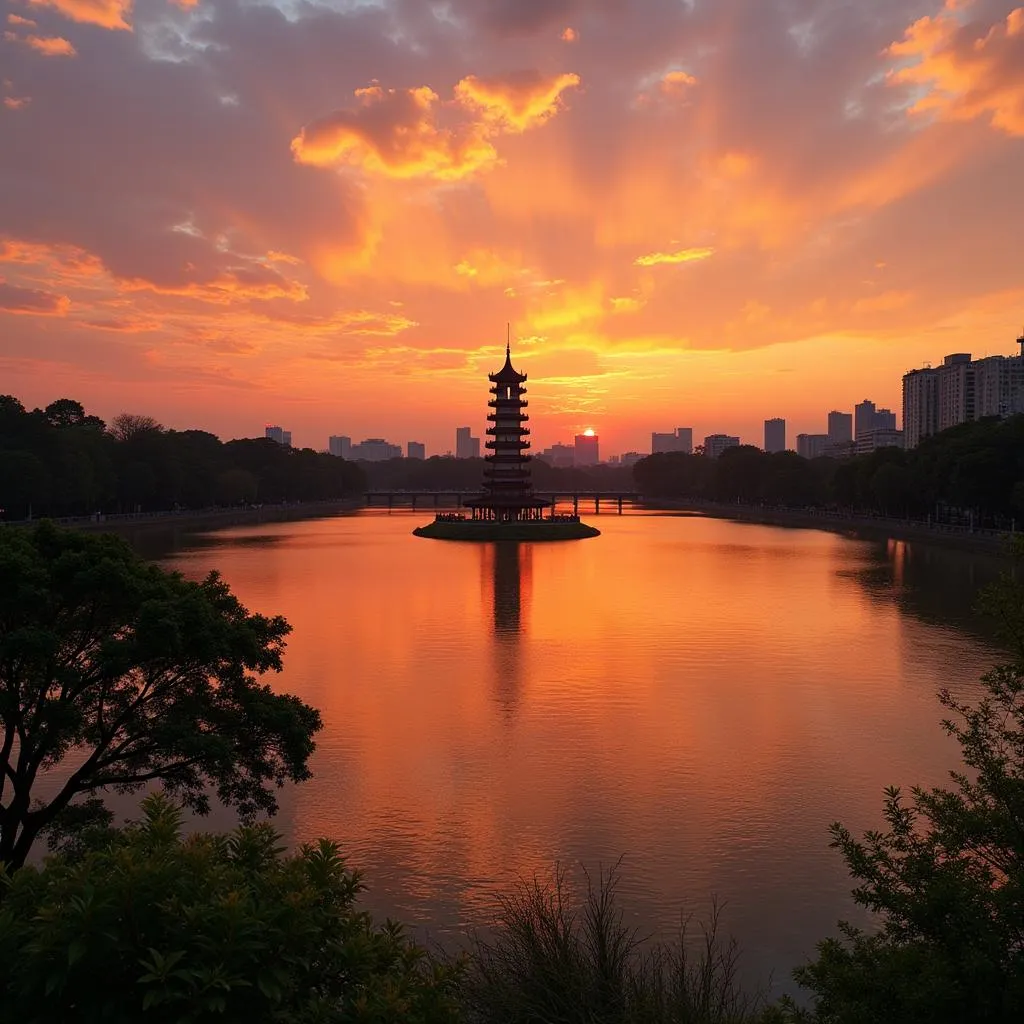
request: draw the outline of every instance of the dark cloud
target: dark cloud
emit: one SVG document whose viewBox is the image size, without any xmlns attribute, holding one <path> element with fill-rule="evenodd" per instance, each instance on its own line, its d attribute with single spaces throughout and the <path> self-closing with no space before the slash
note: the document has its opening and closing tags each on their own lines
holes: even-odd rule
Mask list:
<svg viewBox="0 0 1024 1024">
<path fill-rule="evenodd" d="M 50 315 L 64 315 L 69 305 L 69 300 L 64 296 L 42 290 L 17 287 L 0 280 L 0 311 L 19 314 Z"/>
</svg>

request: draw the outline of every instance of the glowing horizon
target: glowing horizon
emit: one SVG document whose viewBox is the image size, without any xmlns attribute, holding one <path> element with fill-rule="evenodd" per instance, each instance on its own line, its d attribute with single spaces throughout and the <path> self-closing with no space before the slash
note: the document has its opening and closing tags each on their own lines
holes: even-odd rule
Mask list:
<svg viewBox="0 0 1024 1024">
<path fill-rule="evenodd" d="M 282 0 L 11 0 L 3 28 L 0 88 L 0 370 L 7 390 L 31 406 L 71 396 L 108 420 L 121 411 L 148 413 L 173 428 L 202 427 L 226 437 L 259 435 L 268 421 L 292 431 L 296 444 L 325 448 L 329 434 L 425 441 L 430 453 L 451 450 L 456 425 L 485 426 L 487 375 L 501 366 L 509 322 L 515 366 L 528 374 L 534 448 L 565 441 L 599 421 L 603 453 L 649 449 L 651 432 L 691 425 L 695 440 L 722 431 L 759 444 L 764 419 L 785 417 L 788 435 L 822 432 L 827 412 L 867 398 L 899 411 L 901 374 L 952 352 L 1013 353 L 1024 307 L 1017 243 L 1024 226 L 1017 179 L 1024 154 L 1024 6 L 992 0 L 895 0 L 878 10 L 818 1 L 795 14 L 784 0 L 617 4 L 607 0 L 451 0 L 447 5 L 287 3 Z"/>
</svg>

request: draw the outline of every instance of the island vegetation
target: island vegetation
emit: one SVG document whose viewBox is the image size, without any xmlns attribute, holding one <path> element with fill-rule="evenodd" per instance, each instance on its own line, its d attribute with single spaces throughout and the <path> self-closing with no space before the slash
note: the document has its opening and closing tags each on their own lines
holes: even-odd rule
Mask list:
<svg viewBox="0 0 1024 1024">
<path fill-rule="evenodd" d="M 744 995 L 737 983 L 737 947 L 718 935 L 717 920 L 671 944 L 649 945 L 625 924 L 616 896 L 617 873 L 599 873 L 580 894 L 557 871 L 550 882 L 528 881 L 502 900 L 493 930 L 452 954 L 425 950 L 394 922 L 375 923 L 357 904 L 362 881 L 328 839 L 288 852 L 270 824 L 251 818 L 274 813 L 276 787 L 305 779 L 320 715 L 294 697 L 275 693 L 261 677 L 280 668 L 288 627 L 283 619 L 248 613 L 215 574 L 195 583 L 142 561 L 118 538 L 63 531 L 47 524 L 0 530 L 0 851 L 0 1004 L 11 1021 L 241 1021 L 314 1022 L 566 1022 L 570 1024 L 1010 1024 L 1024 1012 L 1024 589 L 1009 573 L 987 594 L 987 607 L 1004 630 L 1009 657 L 985 676 L 986 698 L 974 706 L 940 695 L 963 758 L 946 788 L 887 791 L 884 828 L 858 839 L 837 822 L 831 836 L 855 883 L 854 898 L 876 916 L 877 928 L 869 933 L 844 924 L 795 975 L 809 996 L 805 1005 Z M 228 834 L 184 833 L 183 811 L 206 812 L 213 797 L 237 810 L 244 823 Z M 153 786 L 135 823 L 116 828 L 103 796 Z"/>
</svg>

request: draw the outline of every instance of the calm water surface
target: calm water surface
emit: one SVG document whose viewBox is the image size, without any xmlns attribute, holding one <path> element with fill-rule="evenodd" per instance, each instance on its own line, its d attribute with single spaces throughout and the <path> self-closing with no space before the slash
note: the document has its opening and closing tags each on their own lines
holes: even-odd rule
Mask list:
<svg viewBox="0 0 1024 1024">
<path fill-rule="evenodd" d="M 877 824 L 885 784 L 939 783 L 956 759 L 956 746 L 941 733 L 935 692 L 944 685 L 969 695 L 994 654 L 970 616 L 971 593 L 986 572 L 971 557 L 803 531 L 679 516 L 601 515 L 599 539 L 564 544 L 503 546 L 442 543 L 415 538 L 410 532 L 423 516 L 370 514 L 240 528 L 196 538 L 164 561 L 194 577 L 216 567 L 251 610 L 284 614 L 293 625 L 284 672 L 273 684 L 321 708 L 324 720 L 310 782 L 285 792 L 277 825 L 292 842 L 326 835 L 340 840 L 350 863 L 366 871 L 369 909 L 399 917 L 443 940 L 490 919 L 496 895 L 520 876 L 549 873 L 555 863 L 594 868 L 623 858 L 623 900 L 629 921 L 648 934 L 667 935 L 685 910 L 706 913 L 714 894 L 726 902 L 725 926 L 743 945 L 745 980 L 791 991 L 788 974 L 851 908 L 846 871 L 828 844 L 827 825 L 837 817 L 857 831 Z"/>
</svg>

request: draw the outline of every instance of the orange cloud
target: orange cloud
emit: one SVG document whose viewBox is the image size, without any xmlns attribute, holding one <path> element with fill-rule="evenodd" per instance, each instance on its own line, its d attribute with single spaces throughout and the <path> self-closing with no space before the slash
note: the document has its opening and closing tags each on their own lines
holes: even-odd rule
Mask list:
<svg viewBox="0 0 1024 1024">
<path fill-rule="evenodd" d="M 293 301 L 305 301 L 308 297 L 307 289 L 300 282 L 289 280 L 269 268 L 256 266 L 229 268 L 210 279 L 177 285 L 164 285 L 141 279 L 124 279 L 119 282 L 128 290 L 150 291 L 162 295 L 183 297 L 214 304 L 228 304 L 236 301 L 250 299 L 254 300 L 287 299 Z"/>
<path fill-rule="evenodd" d="M 0 312 L 24 315 L 65 316 L 70 305 L 68 297 L 43 290 L 26 288 L 10 285 L 0 278 Z"/>
<path fill-rule="evenodd" d="M 644 107 L 658 100 L 667 100 L 676 99 L 684 95 L 697 84 L 697 78 L 685 71 L 677 69 L 664 73 L 654 84 L 651 88 L 644 89 L 637 96 L 635 102 L 638 107 Z M 649 83 L 651 78 L 645 79 Z"/>
<path fill-rule="evenodd" d="M 12 25 L 31 28 L 37 27 L 37 23 L 33 20 L 12 13 L 7 16 L 7 22 Z"/>
<path fill-rule="evenodd" d="M 395 178 L 433 177 L 443 180 L 460 179 L 495 161 L 497 152 L 483 134 L 472 126 L 442 127 L 437 120 L 438 95 L 428 87 L 405 89 L 384 89 L 378 83 L 355 91 L 360 106 L 353 110 L 341 110 L 308 124 L 291 143 L 292 154 L 298 162 L 322 167 L 345 163 Z"/>
<path fill-rule="evenodd" d="M 533 70 L 508 76 L 483 79 L 472 75 L 465 77 L 455 87 L 455 98 L 467 108 L 479 110 L 487 121 L 504 129 L 519 132 L 548 121 L 560 108 L 562 92 L 580 84 L 579 76 L 571 72 L 548 77 Z"/>
<path fill-rule="evenodd" d="M 8 96 L 4 98 L 3 103 L 6 108 L 12 110 L 19 110 L 24 108 L 30 104 L 31 98 L 26 96 L 20 97 Z"/>
<path fill-rule="evenodd" d="M 909 60 L 909 64 L 890 72 L 888 79 L 891 84 L 924 87 L 928 91 L 909 108 L 912 114 L 934 113 L 957 121 L 987 117 L 992 125 L 1011 135 L 1024 135 L 1024 7 L 1018 7 L 986 29 L 975 22 L 962 24 L 957 13 L 966 5 L 956 0 L 947 0 L 943 10 L 935 16 L 923 17 L 907 28 L 902 40 L 891 45 L 887 52 L 892 56 Z"/>
<path fill-rule="evenodd" d="M 680 264 L 705 260 L 711 257 L 715 250 L 710 247 L 695 247 L 669 252 L 656 252 L 637 257 L 634 261 L 634 265 L 646 267 L 663 264 Z"/>
<path fill-rule="evenodd" d="M 561 40 L 568 43 L 572 43 L 577 41 L 579 37 L 577 31 L 571 27 L 566 27 L 560 35 Z"/>
<path fill-rule="evenodd" d="M 129 20 L 133 6 L 133 0 L 28 0 L 29 6 L 51 8 L 73 21 L 113 30 L 132 30 Z"/>
<path fill-rule="evenodd" d="M 502 132 L 522 132 L 549 119 L 559 109 L 561 92 L 579 82 L 578 75 L 565 74 L 547 78 L 535 72 L 525 72 L 500 79 L 463 78 L 455 87 L 455 105 L 479 118 L 455 120 L 435 92 L 427 86 L 405 89 L 385 89 L 378 83 L 356 90 L 357 108 L 337 111 L 306 126 L 290 144 L 295 161 L 316 166 L 349 165 L 397 179 L 424 178 L 460 180 L 496 163 L 498 155 L 490 138 Z"/>
<path fill-rule="evenodd" d="M 21 37 L 12 32 L 6 32 L 3 37 L 8 41 L 23 43 L 44 56 L 75 56 L 77 51 L 69 41 L 61 37 L 43 37 L 32 35 Z"/>
</svg>

